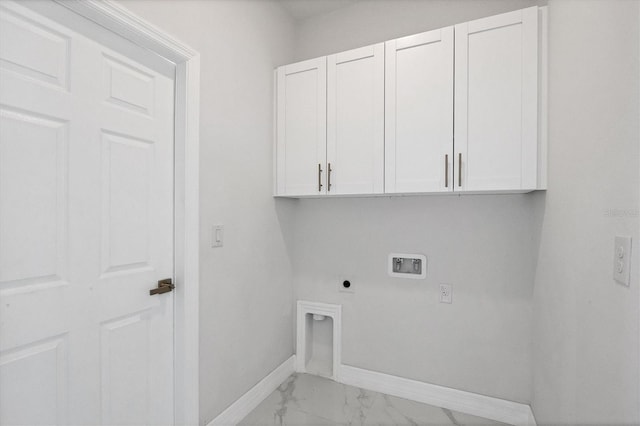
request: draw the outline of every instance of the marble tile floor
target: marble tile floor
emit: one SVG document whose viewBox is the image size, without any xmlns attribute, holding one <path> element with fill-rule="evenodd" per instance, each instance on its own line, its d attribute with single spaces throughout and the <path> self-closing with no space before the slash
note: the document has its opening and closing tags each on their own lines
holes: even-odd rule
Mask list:
<svg viewBox="0 0 640 426">
<path fill-rule="evenodd" d="M 462 425 L 500 425 L 501 423 L 379 393 L 337 383 L 321 377 L 304 374 L 293 374 L 248 415 L 238 426 L 318 426 L 333 425 L 356 426 L 383 426 Z"/>
</svg>

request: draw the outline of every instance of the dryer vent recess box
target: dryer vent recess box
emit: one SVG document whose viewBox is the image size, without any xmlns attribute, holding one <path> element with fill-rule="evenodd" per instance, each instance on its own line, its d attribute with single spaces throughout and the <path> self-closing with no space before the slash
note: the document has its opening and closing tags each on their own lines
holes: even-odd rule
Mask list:
<svg viewBox="0 0 640 426">
<path fill-rule="evenodd" d="M 546 189 L 547 125 L 547 7 L 531 7 L 276 68 L 275 156 L 274 197 L 369 196 L 403 194 L 445 194 L 522 193 Z M 401 50 L 403 63 L 396 62 Z M 416 145 L 415 140 L 426 141 Z"/>
</svg>

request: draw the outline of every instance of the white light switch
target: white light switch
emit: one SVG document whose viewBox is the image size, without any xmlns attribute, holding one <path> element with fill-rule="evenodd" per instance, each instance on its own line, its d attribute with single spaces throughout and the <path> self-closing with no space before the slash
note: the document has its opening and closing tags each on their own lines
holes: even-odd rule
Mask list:
<svg viewBox="0 0 640 426">
<path fill-rule="evenodd" d="M 224 226 L 222 225 L 215 225 L 212 229 L 212 239 L 211 246 L 214 247 L 221 247 L 223 246 L 224 234 Z"/>
<path fill-rule="evenodd" d="M 631 237 L 625 236 L 616 236 L 614 245 L 613 268 L 613 277 L 617 282 L 626 286 L 629 286 L 630 280 L 631 246 Z"/>
</svg>

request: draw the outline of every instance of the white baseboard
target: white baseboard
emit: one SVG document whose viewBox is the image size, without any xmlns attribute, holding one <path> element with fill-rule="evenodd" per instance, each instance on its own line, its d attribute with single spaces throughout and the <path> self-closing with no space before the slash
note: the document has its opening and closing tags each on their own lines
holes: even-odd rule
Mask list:
<svg viewBox="0 0 640 426">
<path fill-rule="evenodd" d="M 517 426 L 536 426 L 534 415 L 529 405 L 417 381 L 345 365 L 341 365 L 339 371 L 339 381 L 345 384 L 415 401 L 464 413 Z M 289 376 L 295 372 L 296 355 L 288 359 L 236 401 L 213 420 L 206 426 L 235 426 L 243 419 L 284 382 Z"/>
<path fill-rule="evenodd" d="M 426 383 L 349 366 L 343 364 L 340 369 L 340 382 L 346 384 L 443 408 L 518 426 L 536 426 L 534 417 L 529 405 L 524 404 Z"/>
<path fill-rule="evenodd" d="M 225 410 L 206 426 L 235 426 L 241 421 L 275 390 L 292 374 L 296 371 L 294 369 L 295 363 L 295 354 L 284 362 Z"/>
</svg>

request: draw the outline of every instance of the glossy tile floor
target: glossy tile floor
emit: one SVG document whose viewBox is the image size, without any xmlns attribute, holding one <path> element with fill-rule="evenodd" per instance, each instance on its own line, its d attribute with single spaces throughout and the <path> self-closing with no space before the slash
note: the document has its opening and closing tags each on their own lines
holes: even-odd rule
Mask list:
<svg viewBox="0 0 640 426">
<path fill-rule="evenodd" d="M 365 425 L 390 426 L 401 425 L 415 426 L 428 425 L 500 425 L 500 423 L 400 398 L 341 384 L 320 377 L 303 374 L 293 374 L 237 426 L 278 425 L 284 426 Z"/>
</svg>

